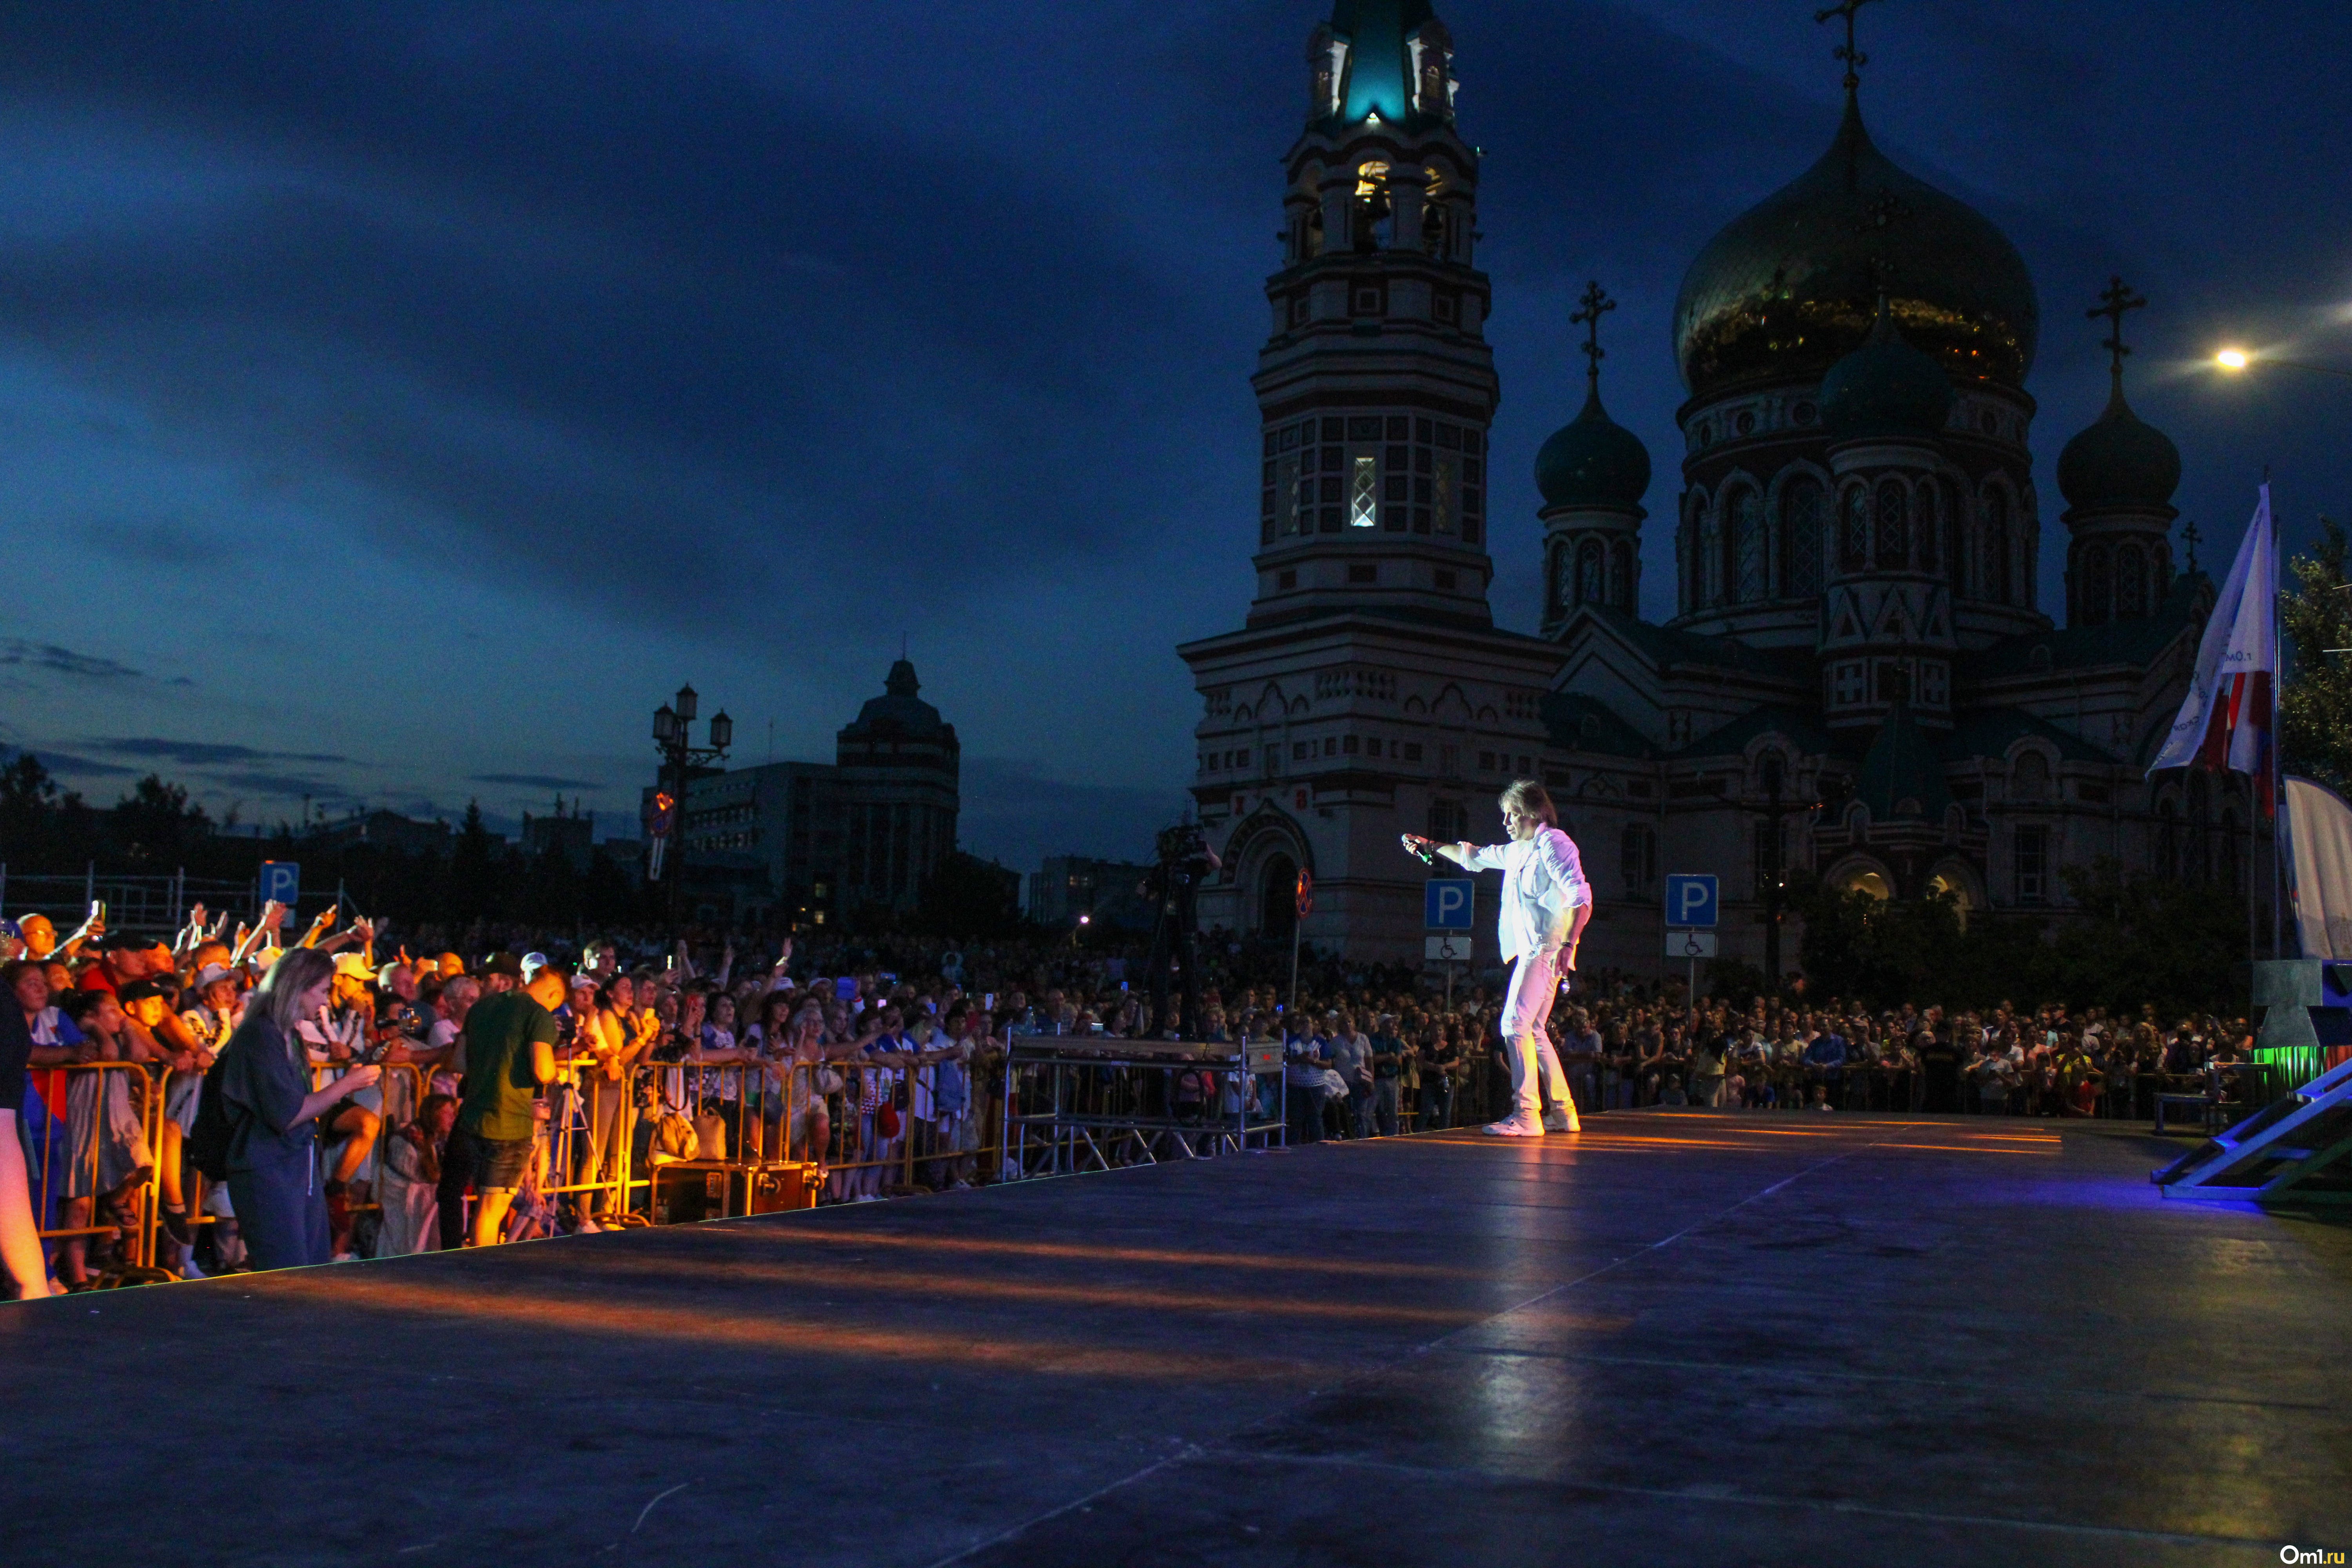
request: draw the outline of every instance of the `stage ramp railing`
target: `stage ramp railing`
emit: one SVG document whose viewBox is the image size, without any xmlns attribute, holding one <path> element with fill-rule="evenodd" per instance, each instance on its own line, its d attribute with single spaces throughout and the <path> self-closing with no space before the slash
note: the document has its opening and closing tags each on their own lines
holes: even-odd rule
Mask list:
<svg viewBox="0 0 2352 1568">
<path fill-rule="evenodd" d="M 2352 1061 L 2347 1059 L 2151 1174 L 2167 1197 L 2254 1200 L 2265 1204 L 2352 1204 Z"/>
</svg>

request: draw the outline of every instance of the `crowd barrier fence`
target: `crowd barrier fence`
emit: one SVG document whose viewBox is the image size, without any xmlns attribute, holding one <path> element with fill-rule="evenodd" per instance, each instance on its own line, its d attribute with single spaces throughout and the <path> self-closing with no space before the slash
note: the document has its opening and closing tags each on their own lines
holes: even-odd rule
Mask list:
<svg viewBox="0 0 2352 1568">
<path fill-rule="evenodd" d="M 641 1062 L 615 1078 L 582 1060 L 546 1089 L 538 1150 L 514 1207 L 516 1235 L 553 1234 L 565 1205 L 605 1226 L 676 1223 L 1258 1148 L 1286 1141 L 1281 1047 L 1271 1042 L 1172 1048 L 1103 1037 L 1009 1037 L 961 1064 L 962 1102 L 955 1105 L 935 1061 Z M 45 1242 L 119 1236 L 119 1258 L 103 1283 L 157 1280 L 163 1163 L 177 1152 L 173 1110 L 193 1121 L 192 1076 L 153 1063 L 102 1061 L 34 1068 L 24 1137 L 37 1231 Z M 375 1215 L 375 1242 L 399 1251 L 432 1249 L 434 1185 L 393 1142 L 436 1086 L 454 1090 L 454 1074 L 428 1064 L 393 1063 L 353 1100 L 374 1119 L 369 1151 L 354 1168 L 353 1215 Z M 2223 1126 L 2284 1093 L 2279 1073 L 2250 1062 L 2185 1074 L 2105 1074 L 2098 1083 L 2097 1114 L 2147 1121 L 2159 1097 L 2202 1096 Z M 1444 1075 L 1425 1065 L 1397 1098 L 1400 1131 L 1490 1121 L 1507 1092 L 1504 1070 L 1483 1051 Z M 1916 1112 L 1926 1099 L 1921 1069 L 1864 1063 L 1817 1075 L 1835 1083 L 1842 1109 Z M 1648 1104 L 1637 1076 L 1621 1075 L 1590 1056 L 1566 1059 L 1586 1111 Z M 2047 1107 L 2058 1086 L 2029 1081 L 1991 1106 L 1964 1075 L 1958 1084 L 1966 1111 L 2025 1115 Z M 212 1226 L 200 1177 L 186 1172 L 182 1201 L 190 1227 Z M 343 1164 L 349 1144 L 340 1136 L 322 1148 L 322 1176 Z M 356 1063 L 313 1064 L 313 1089 L 333 1083 Z"/>
<path fill-rule="evenodd" d="M 28 1099 L 22 1129 L 37 1231 L 44 1241 L 121 1237 L 120 1269 L 142 1273 L 153 1269 L 164 1093 L 163 1075 L 146 1064 L 129 1061 L 96 1061 L 30 1068 Z M 71 1224 L 74 1206 L 89 1203 L 89 1224 Z M 40 1115 L 31 1117 L 37 1098 Z"/>
</svg>

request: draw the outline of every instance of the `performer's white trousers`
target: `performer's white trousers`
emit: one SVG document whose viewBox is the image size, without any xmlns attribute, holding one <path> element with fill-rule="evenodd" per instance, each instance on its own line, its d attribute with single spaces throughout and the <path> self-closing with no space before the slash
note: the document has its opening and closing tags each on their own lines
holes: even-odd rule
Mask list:
<svg viewBox="0 0 2352 1568">
<path fill-rule="evenodd" d="M 1530 1121 L 1539 1121 L 1542 1110 L 1538 1082 L 1574 1123 L 1576 1117 L 1568 1084 L 1546 1027 L 1559 989 L 1557 952 L 1522 955 L 1512 971 L 1501 1021 L 1510 1068 L 1516 1114 Z"/>
</svg>

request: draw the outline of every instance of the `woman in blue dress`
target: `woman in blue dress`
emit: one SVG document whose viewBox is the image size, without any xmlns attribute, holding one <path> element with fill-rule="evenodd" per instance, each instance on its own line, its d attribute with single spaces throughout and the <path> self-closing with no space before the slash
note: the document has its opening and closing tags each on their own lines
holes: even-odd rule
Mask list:
<svg viewBox="0 0 2352 1568">
<path fill-rule="evenodd" d="M 205 1095 L 220 1095 L 230 1130 L 227 1184 L 252 1268 L 265 1269 L 330 1262 L 331 1252 L 323 1177 L 318 1156 L 318 1117 L 378 1079 L 379 1067 L 359 1066 L 314 1091 L 307 1055 L 295 1029 L 298 1022 L 316 1016 L 328 1002 L 334 973 L 332 958 L 314 949 L 298 947 L 284 952 L 272 965 L 204 1085 Z"/>
</svg>

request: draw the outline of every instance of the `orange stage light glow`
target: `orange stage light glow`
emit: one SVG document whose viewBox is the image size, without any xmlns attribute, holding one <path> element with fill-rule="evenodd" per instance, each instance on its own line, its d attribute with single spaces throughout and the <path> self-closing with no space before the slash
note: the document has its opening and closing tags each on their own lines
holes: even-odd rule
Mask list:
<svg viewBox="0 0 2352 1568">
<path fill-rule="evenodd" d="M 348 1281 L 348 1271 L 285 1274 L 266 1281 L 269 1290 L 309 1300 L 330 1300 L 338 1307 L 408 1313 L 433 1313 L 507 1323 L 519 1334 L 541 1335 L 551 1327 L 591 1335 L 677 1340 L 793 1355 L 839 1356 L 923 1365 L 952 1364 L 1068 1376 L 1118 1377 L 1153 1381 L 1295 1377 L 1307 1363 L 1166 1352 L 1060 1341 L 959 1333 L 925 1326 L 896 1331 L 780 1316 L 749 1316 L 740 1301 L 709 1310 L 581 1300 L 575 1289 L 562 1295 L 523 1294 L 506 1285 L 492 1289 L 404 1282 Z"/>
<path fill-rule="evenodd" d="M 1317 1258 L 1310 1256 L 1224 1253 L 1036 1242 L 999 1241 L 874 1233 L 833 1234 L 809 1227 L 769 1225 L 721 1226 L 699 1227 L 691 1234 L 718 1240 L 756 1236 L 760 1240 L 861 1247 L 903 1247 L 932 1252 L 994 1254 L 1029 1258 L 1164 1264 L 1200 1268 L 1362 1275 L 1385 1279 L 1413 1278 L 1460 1279 L 1489 1278 L 1491 1271 L 1414 1264 Z"/>
</svg>

